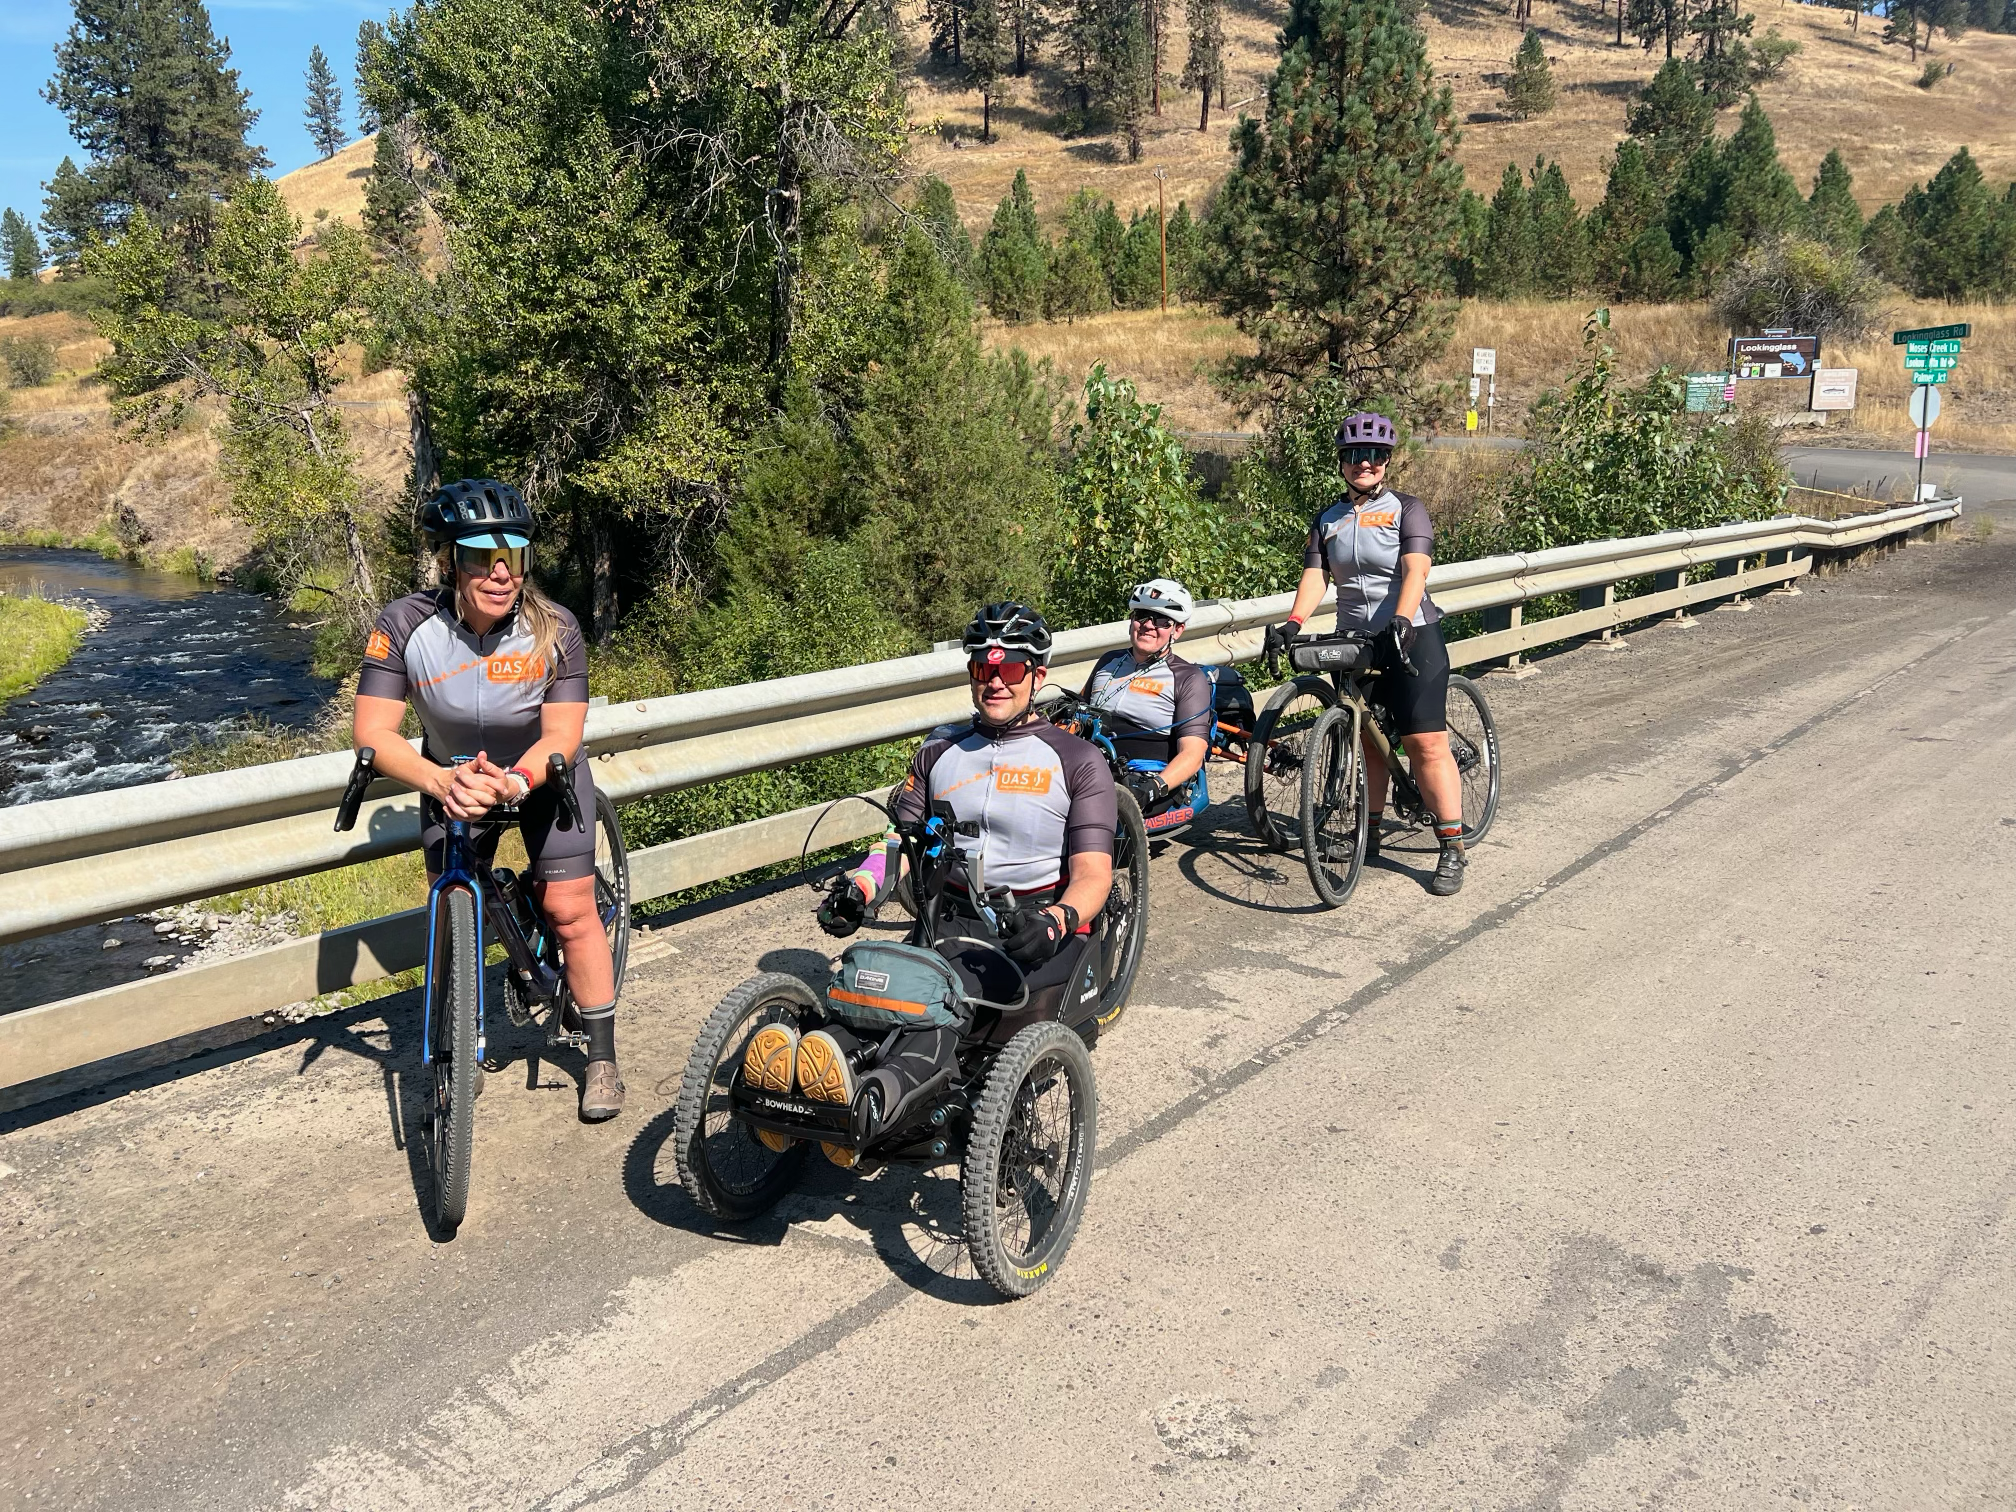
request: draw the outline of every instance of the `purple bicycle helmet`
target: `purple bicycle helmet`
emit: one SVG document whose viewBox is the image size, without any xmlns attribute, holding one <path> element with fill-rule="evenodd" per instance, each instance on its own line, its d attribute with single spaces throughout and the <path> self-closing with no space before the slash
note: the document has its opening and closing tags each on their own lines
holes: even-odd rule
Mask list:
<svg viewBox="0 0 2016 1512">
<path fill-rule="evenodd" d="M 1376 445 L 1391 448 L 1397 446 L 1397 433 L 1392 421 L 1384 415 L 1360 411 L 1347 416 L 1336 432 L 1335 443 L 1339 448 L 1352 445 Z"/>
</svg>

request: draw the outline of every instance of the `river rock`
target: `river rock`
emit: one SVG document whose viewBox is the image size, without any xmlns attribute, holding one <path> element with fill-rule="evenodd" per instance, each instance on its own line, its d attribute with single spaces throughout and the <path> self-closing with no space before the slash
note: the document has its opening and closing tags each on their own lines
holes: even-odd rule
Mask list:
<svg viewBox="0 0 2016 1512">
<path fill-rule="evenodd" d="M 146 958 L 142 964 L 145 969 L 152 971 L 171 969 L 176 965 L 177 959 L 173 954 L 163 954 Z"/>
<path fill-rule="evenodd" d="M 116 937 L 111 937 L 104 940 L 100 949 L 109 950 L 118 948 L 122 945 L 122 941 Z"/>
</svg>

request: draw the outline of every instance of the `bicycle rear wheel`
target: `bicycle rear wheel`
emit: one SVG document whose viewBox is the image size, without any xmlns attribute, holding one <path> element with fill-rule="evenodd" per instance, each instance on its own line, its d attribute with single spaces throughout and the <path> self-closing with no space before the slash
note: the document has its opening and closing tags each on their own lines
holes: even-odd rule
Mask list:
<svg viewBox="0 0 2016 1512">
<path fill-rule="evenodd" d="M 1449 744 L 1462 784 L 1462 805 L 1466 846 L 1477 844 L 1493 822 L 1500 797 L 1501 779 L 1500 749 L 1495 724 L 1481 689 L 1468 678 L 1453 674 L 1448 682 L 1447 719 Z"/>
<path fill-rule="evenodd" d="M 435 1190 L 435 1218 L 440 1229 L 452 1233 L 465 1217 L 470 1177 L 474 1103 L 477 1095 L 478 1059 L 478 987 L 482 967 L 474 893 L 460 886 L 444 890 L 436 900 L 430 1020 L 433 1064 L 426 1117 L 427 1143 Z"/>
<path fill-rule="evenodd" d="M 1285 852 L 1299 842 L 1303 760 L 1308 735 L 1322 714 L 1337 703 L 1332 685 L 1320 677 L 1298 677 L 1277 688 L 1258 717 L 1245 759 L 1245 798 L 1250 828 L 1271 850 Z"/>
<path fill-rule="evenodd" d="M 1128 1002 L 1140 962 L 1148 921 L 1149 856 L 1145 823 L 1133 795 L 1123 788 L 1116 790 L 1118 815 L 1112 887 L 1105 907 L 1101 965 L 1104 984 L 1095 1021 L 1101 1031 L 1109 1030 L 1118 1022 Z"/>
<path fill-rule="evenodd" d="M 627 965 L 627 954 L 631 933 L 631 886 L 627 855 L 613 799 L 597 789 L 591 823 L 595 833 L 594 878 L 595 903 L 610 949 L 615 993 L 620 996 Z M 564 1013 L 578 1006 L 563 978 L 559 1002 Z"/>
<path fill-rule="evenodd" d="M 1339 907 L 1348 899 L 1362 874 L 1369 818 L 1365 767 L 1361 752 L 1358 708 L 1346 703 L 1324 713 L 1308 737 L 1301 789 L 1301 836 L 1308 873 L 1318 897 L 1329 908 Z"/>
</svg>

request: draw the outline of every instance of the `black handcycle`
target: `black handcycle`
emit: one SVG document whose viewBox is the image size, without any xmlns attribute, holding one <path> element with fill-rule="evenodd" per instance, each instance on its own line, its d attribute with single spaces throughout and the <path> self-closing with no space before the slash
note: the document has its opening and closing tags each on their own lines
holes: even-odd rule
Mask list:
<svg viewBox="0 0 2016 1512">
<path fill-rule="evenodd" d="M 1362 739 L 1369 739 L 1385 761 L 1390 781 L 1389 812 L 1403 825 L 1432 829 L 1437 819 L 1413 779 L 1392 713 L 1367 697 L 1366 682 L 1385 674 L 1373 666 L 1373 637 L 1342 633 L 1296 640 L 1287 653 L 1294 676 L 1276 689 L 1258 718 L 1247 755 L 1246 794 L 1249 820 L 1256 835 L 1278 852 L 1300 843 L 1312 885 L 1326 907 L 1340 907 L 1354 890 L 1362 871 L 1370 820 Z M 1501 788 L 1500 750 L 1495 724 L 1482 690 L 1470 678 L 1450 675 L 1446 720 L 1450 747 L 1461 780 L 1465 846 L 1479 843 L 1494 819 Z M 1279 657 L 1273 656 L 1269 670 L 1279 676 Z M 1403 654 L 1402 671 L 1413 673 Z"/>
<path fill-rule="evenodd" d="M 437 1226 L 452 1234 L 466 1214 L 472 1152 L 473 1112 L 488 1051 L 484 967 L 487 944 L 501 945 L 504 953 L 503 994 L 507 1017 L 521 1028 L 544 1016 L 548 1047 L 587 1048 L 566 978 L 559 938 L 537 905 L 531 884 L 510 868 L 488 864 L 478 841 L 517 819 L 517 808 L 500 804 L 479 820 L 448 820 L 443 870 L 430 889 L 422 1009 L 421 1063 L 431 1074 L 423 1110 Z M 630 880 L 627 856 L 613 802 L 598 789 L 595 801 L 595 901 L 611 950 L 615 985 L 620 993 L 626 965 L 630 928 Z M 373 747 L 359 749 L 334 825 L 338 833 L 351 830 L 375 773 Z M 548 781 L 562 809 L 561 824 L 578 831 L 585 825 L 567 761 L 557 752 L 549 758 Z"/>
<path fill-rule="evenodd" d="M 1111 921 L 1102 916 L 1067 948 L 1078 952 L 1061 983 L 1031 992 L 1024 972 L 1000 947 L 1012 901 L 1003 889 L 988 889 L 979 860 L 958 843 L 979 833 L 940 801 L 921 822 L 893 823 L 918 907 L 904 944 L 859 938 L 843 949 L 824 991 L 788 974 L 768 972 L 741 983 L 716 1006 L 690 1051 L 675 1110 L 674 1147 L 681 1183 L 696 1205 L 717 1219 L 738 1224 L 765 1214 L 792 1188 L 814 1143 L 839 1165 L 961 1162 L 961 1210 L 967 1250 L 980 1277 L 1005 1297 L 1027 1296 L 1051 1276 L 1075 1236 L 1089 1192 L 1096 1141 L 1097 1098 L 1090 1056 L 1105 1006 L 1114 946 Z M 884 1109 L 863 1094 L 847 1106 L 750 1084 L 744 1059 L 753 1036 L 770 1023 L 788 1024 L 801 1035 L 835 1023 L 850 1028 L 863 1046 L 856 1073 L 866 1075 L 893 1052 L 911 1014 L 921 1026 L 928 1012 L 956 1031 L 956 1065 Z M 940 927 L 952 890 L 963 892 L 955 918 L 967 933 L 946 937 Z M 864 1028 L 862 1004 L 870 1004 L 876 1028 Z"/>
</svg>

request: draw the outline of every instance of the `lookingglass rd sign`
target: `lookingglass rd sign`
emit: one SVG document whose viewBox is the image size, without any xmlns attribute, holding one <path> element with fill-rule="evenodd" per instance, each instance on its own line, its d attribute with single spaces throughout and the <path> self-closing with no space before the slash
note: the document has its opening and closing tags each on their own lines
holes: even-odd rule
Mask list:
<svg viewBox="0 0 2016 1512">
<path fill-rule="evenodd" d="M 1915 342 L 1956 341 L 1963 340 L 1971 335 L 1971 324 L 1959 323 L 1944 326 L 1893 331 L 1893 345 L 1907 345 Z"/>
</svg>

